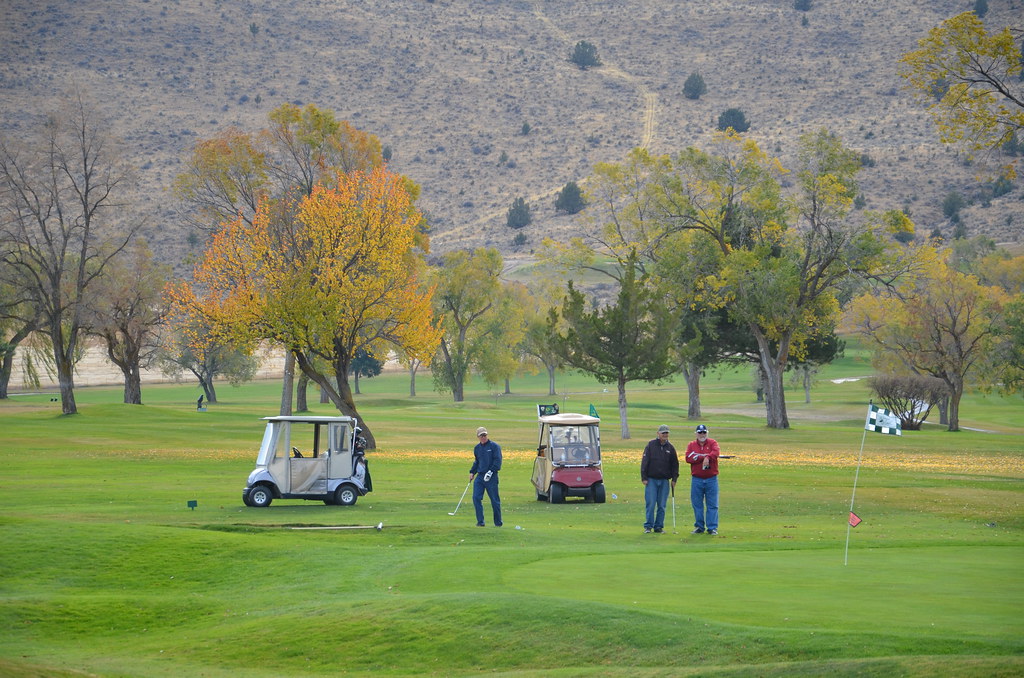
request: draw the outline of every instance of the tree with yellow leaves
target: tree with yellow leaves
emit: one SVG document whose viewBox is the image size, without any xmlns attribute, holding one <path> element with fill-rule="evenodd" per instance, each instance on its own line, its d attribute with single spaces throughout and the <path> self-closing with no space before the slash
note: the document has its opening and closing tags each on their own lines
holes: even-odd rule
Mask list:
<svg viewBox="0 0 1024 678">
<path fill-rule="evenodd" d="M 918 49 L 909 52 L 901 58 L 901 74 L 917 97 L 927 104 L 943 142 L 961 146 L 969 152 L 998 148 L 1024 127 L 1024 83 L 1019 78 L 1022 68 L 1022 56 L 1019 41 L 1023 29 L 1007 27 L 997 32 L 988 32 L 980 18 L 973 12 L 964 12 L 943 22 L 918 42 Z M 1012 165 L 1007 168 L 1012 175 Z"/>
<path fill-rule="evenodd" d="M 349 381 L 351 363 L 358 349 L 383 360 L 393 346 L 420 360 L 429 361 L 441 337 L 432 315 L 432 290 L 423 291 L 419 283 L 420 214 L 413 208 L 405 179 L 379 166 L 368 171 L 339 172 L 331 186 L 315 185 L 310 195 L 284 205 L 261 204 L 250 224 L 242 217 L 221 226 L 194 271 L 193 284 L 173 286 L 171 294 L 176 314 L 206 318 L 212 331 L 242 343 L 266 339 L 279 342 L 294 354 L 301 371 L 320 386 L 342 414 L 358 416 Z M 284 207 L 292 213 L 292 219 L 276 219 L 273 210 Z M 370 447 L 376 446 L 370 427 L 363 421 L 363 433 Z"/>
<path fill-rule="evenodd" d="M 1010 298 L 1000 289 L 981 285 L 975 276 L 962 273 L 949 266 L 936 252 L 937 259 L 919 275 L 906 278 L 895 290 L 895 294 L 868 293 L 855 299 L 848 310 L 848 318 L 858 332 L 876 347 L 876 361 L 892 370 L 932 376 L 942 380 L 949 390 L 948 431 L 959 431 L 959 402 L 968 386 L 996 378 L 998 373 L 985 369 L 989 359 L 998 346 L 1003 329 L 1000 324 L 1001 310 Z"/>
</svg>

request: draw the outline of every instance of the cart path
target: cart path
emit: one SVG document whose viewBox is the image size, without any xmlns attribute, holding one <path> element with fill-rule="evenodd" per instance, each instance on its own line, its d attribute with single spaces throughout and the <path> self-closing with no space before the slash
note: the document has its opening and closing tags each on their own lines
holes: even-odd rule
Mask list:
<svg viewBox="0 0 1024 678">
<path fill-rule="evenodd" d="M 617 66 L 605 63 L 596 70 L 604 76 L 624 80 L 638 92 L 642 102 L 642 126 L 638 145 L 647 150 L 653 142 L 656 132 L 658 103 L 657 94 L 651 91 L 635 76 Z M 465 231 L 477 231 L 485 224 L 507 213 L 507 208 L 488 213 L 472 222 L 457 226 L 435 236 L 433 240 L 442 241 Z M 547 29 L 552 34 L 568 48 L 575 44 L 569 34 L 556 25 L 543 11 L 542 2 L 534 1 L 532 5 L 534 15 Z M 527 204 L 535 204 L 554 198 L 562 188 L 560 186 L 526 196 Z M 589 179 L 585 178 L 578 182 L 582 186 Z"/>
</svg>

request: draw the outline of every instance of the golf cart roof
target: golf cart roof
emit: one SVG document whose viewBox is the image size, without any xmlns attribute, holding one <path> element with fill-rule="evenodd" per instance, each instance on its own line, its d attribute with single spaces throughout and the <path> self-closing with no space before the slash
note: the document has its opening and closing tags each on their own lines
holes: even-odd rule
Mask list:
<svg viewBox="0 0 1024 678">
<path fill-rule="evenodd" d="M 288 415 L 286 416 L 276 416 L 264 417 L 263 420 L 270 422 L 316 423 L 333 423 L 338 422 L 345 423 L 354 422 L 353 418 L 349 416 L 302 416 Z"/>
<path fill-rule="evenodd" d="M 555 426 L 564 425 L 584 425 L 599 424 L 600 420 L 599 418 L 577 413 L 561 413 L 557 414 L 549 415 L 539 417 L 539 422 Z"/>
</svg>

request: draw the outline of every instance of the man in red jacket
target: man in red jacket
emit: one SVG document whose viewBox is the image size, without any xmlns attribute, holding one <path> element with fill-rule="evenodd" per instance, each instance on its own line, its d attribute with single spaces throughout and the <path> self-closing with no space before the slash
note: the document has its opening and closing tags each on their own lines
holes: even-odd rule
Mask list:
<svg viewBox="0 0 1024 678">
<path fill-rule="evenodd" d="M 689 443 L 686 450 L 685 459 L 691 466 L 691 503 L 694 510 L 695 520 L 693 534 L 700 534 L 706 532 L 711 535 L 718 535 L 718 461 L 720 454 L 719 444 L 708 436 L 708 428 L 702 424 L 696 427 L 697 439 Z"/>
</svg>

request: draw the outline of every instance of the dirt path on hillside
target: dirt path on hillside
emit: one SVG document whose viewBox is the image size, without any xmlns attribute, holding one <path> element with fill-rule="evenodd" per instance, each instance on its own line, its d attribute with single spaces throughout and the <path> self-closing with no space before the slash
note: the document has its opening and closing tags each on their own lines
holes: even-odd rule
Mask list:
<svg viewBox="0 0 1024 678">
<path fill-rule="evenodd" d="M 637 91 L 641 98 L 643 109 L 639 146 L 647 150 L 652 143 L 656 133 L 658 96 L 640 82 L 637 77 L 614 65 L 603 63 L 599 70 L 602 75 L 623 80 Z M 452 228 L 438 235 L 438 239 L 450 238 L 454 235 L 467 231 L 479 231 L 483 225 L 506 214 L 507 210 L 503 209 L 488 213 L 472 222 Z M 565 44 L 567 48 L 574 45 L 571 37 L 559 27 L 544 13 L 540 2 L 532 2 L 534 16 L 543 24 L 552 35 Z M 535 204 L 552 199 L 560 192 L 562 187 L 557 187 L 525 197 L 528 204 Z M 581 186 L 586 183 L 587 179 L 578 182 Z"/>
</svg>

